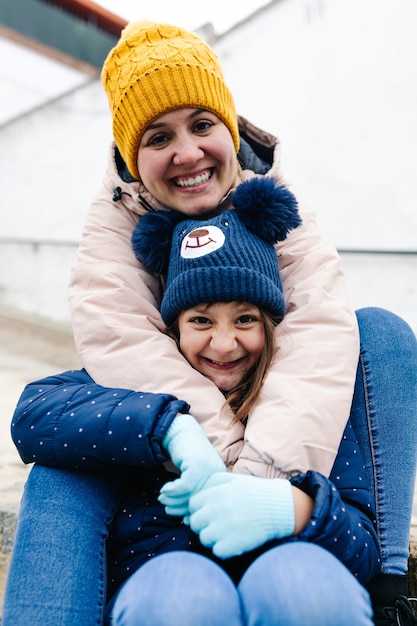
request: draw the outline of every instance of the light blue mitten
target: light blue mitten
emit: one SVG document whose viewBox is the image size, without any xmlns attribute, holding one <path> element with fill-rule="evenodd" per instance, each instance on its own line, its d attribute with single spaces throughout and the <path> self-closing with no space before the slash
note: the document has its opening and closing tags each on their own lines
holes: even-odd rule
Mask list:
<svg viewBox="0 0 417 626">
<path fill-rule="evenodd" d="M 213 475 L 207 482 L 202 490 L 192 496 L 189 503 L 190 515 L 188 521 L 192 530 L 198 534 L 203 545 L 212 548 L 214 555 L 220 558 L 229 558 L 254 549 L 273 539 L 279 539 L 293 534 L 295 522 L 294 503 L 290 481 L 283 479 L 268 479 L 247 475 L 226 473 Z"/>
<path fill-rule="evenodd" d="M 209 477 L 216 473 L 226 472 L 226 468 L 219 455 L 207 438 L 198 423 L 190 414 L 178 414 L 169 428 L 163 441 L 163 445 L 168 452 L 174 465 L 180 470 L 181 476 L 177 479 L 164 485 L 161 489 L 158 499 L 165 507 L 167 514 L 178 516 L 189 515 L 189 497 L 203 486 Z"/>
</svg>

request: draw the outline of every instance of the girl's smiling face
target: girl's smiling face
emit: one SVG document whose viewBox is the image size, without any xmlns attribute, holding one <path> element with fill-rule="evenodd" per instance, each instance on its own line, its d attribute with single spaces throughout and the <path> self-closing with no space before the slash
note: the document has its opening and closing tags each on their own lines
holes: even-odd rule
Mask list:
<svg viewBox="0 0 417 626">
<path fill-rule="evenodd" d="M 187 215 L 196 217 L 211 213 L 216 209 L 224 197 L 238 182 L 238 170 L 236 153 L 232 137 L 226 125 L 215 115 L 205 110 L 185 108 L 172 111 L 161 116 L 148 126 L 141 139 L 138 151 L 137 161 L 141 179 L 148 191 L 163 205 Z"/>
<path fill-rule="evenodd" d="M 220 390 L 227 393 L 236 387 L 256 363 L 263 350 L 265 341 L 265 333 L 264 324 L 258 307 L 252 304 L 236 302 L 201 304 L 182 312 L 178 319 L 179 343 L 181 351 L 185 357 L 195 369 L 214 382 Z"/>
</svg>

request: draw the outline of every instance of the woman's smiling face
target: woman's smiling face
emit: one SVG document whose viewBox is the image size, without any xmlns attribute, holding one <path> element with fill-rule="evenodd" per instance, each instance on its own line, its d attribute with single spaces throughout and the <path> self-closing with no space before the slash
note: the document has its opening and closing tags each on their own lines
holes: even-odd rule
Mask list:
<svg viewBox="0 0 417 626">
<path fill-rule="evenodd" d="M 238 182 L 237 158 L 232 137 L 226 125 L 215 115 L 204 110 L 185 108 L 172 111 L 161 116 L 148 126 L 141 139 L 137 157 L 138 168 L 142 182 L 150 193 L 165 206 L 189 216 L 200 216 L 214 212 L 223 198 Z"/>
<path fill-rule="evenodd" d="M 229 392 L 237 386 L 256 363 L 263 350 L 265 341 L 265 333 L 264 324 L 258 307 L 249 303 L 231 302 L 222 303 L 206 304 L 197 305 L 181 313 L 178 319 L 179 342 L 181 351 L 185 357 L 195 369 L 214 382 L 219 389 L 224 392 Z"/>
</svg>

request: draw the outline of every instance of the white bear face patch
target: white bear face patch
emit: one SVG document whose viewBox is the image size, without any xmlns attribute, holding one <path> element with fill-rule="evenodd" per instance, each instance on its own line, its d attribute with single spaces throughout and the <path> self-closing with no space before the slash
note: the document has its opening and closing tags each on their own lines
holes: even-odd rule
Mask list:
<svg viewBox="0 0 417 626">
<path fill-rule="evenodd" d="M 222 247 L 225 241 L 225 235 L 221 229 L 213 225 L 209 225 L 200 228 L 194 229 L 184 237 L 181 247 L 181 256 L 184 258 L 198 258 L 211 253 Z"/>
</svg>

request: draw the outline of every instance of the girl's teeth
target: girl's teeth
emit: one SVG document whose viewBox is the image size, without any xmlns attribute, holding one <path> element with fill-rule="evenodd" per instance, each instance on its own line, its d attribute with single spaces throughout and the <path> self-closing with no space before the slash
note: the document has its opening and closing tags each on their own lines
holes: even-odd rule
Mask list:
<svg viewBox="0 0 417 626">
<path fill-rule="evenodd" d="M 220 362 L 212 360 L 211 361 L 212 363 L 216 365 L 225 366 L 227 366 L 231 364 L 233 362 Z"/>
<path fill-rule="evenodd" d="M 196 186 L 202 183 L 207 181 L 210 177 L 211 175 L 210 171 L 208 171 L 203 174 L 197 176 L 184 179 L 178 179 L 176 180 L 176 184 L 181 187 L 189 187 Z"/>
</svg>

